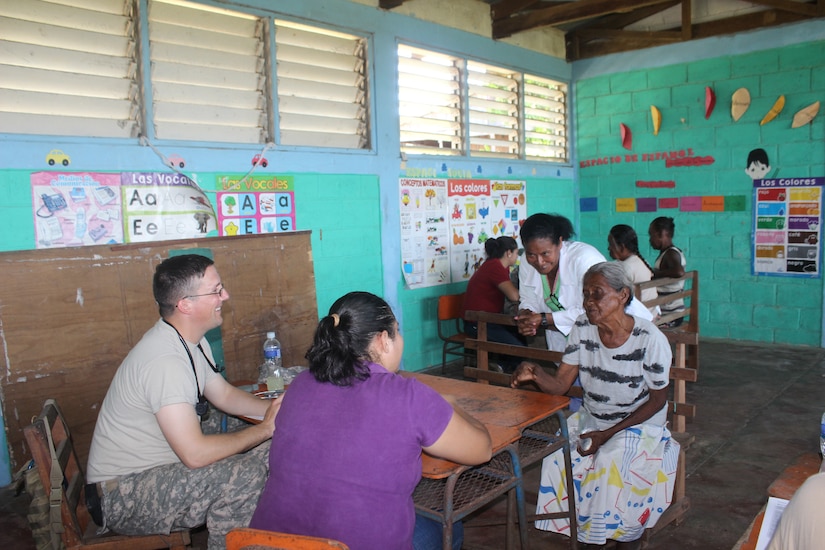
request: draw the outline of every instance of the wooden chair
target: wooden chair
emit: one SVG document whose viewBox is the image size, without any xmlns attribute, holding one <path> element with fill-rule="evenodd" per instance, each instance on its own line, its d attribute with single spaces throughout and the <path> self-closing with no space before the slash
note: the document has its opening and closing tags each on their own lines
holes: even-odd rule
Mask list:
<svg viewBox="0 0 825 550">
<path fill-rule="evenodd" d="M 89 548 L 97 550 L 152 550 L 165 548 L 183 549 L 190 544 L 190 535 L 187 530 L 164 535 L 129 536 L 112 534 L 96 535 L 97 527 L 91 518 L 85 503 L 85 476 L 77 458 L 68 426 L 55 400 L 47 399 L 39 416 L 33 419 L 32 424 L 24 428 L 25 438 L 29 446 L 42 483 L 49 498 L 50 529 L 52 534 L 52 547 L 57 548 L 61 540 L 66 550 Z"/>
<path fill-rule="evenodd" d="M 340 542 L 330 539 L 274 532 L 249 528 L 235 528 L 226 535 L 227 550 L 258 550 L 267 549 L 290 550 L 326 550 L 331 549 L 348 550 L 348 546 Z"/>
<path fill-rule="evenodd" d="M 464 293 L 459 294 L 443 295 L 439 297 L 437 310 L 438 320 L 438 336 L 443 341 L 442 354 L 442 375 L 446 370 L 446 359 L 448 354 L 462 356 L 466 358 L 472 358 L 473 354 L 465 351 L 465 344 L 466 337 L 462 324 L 462 313 L 464 297 Z"/>
</svg>

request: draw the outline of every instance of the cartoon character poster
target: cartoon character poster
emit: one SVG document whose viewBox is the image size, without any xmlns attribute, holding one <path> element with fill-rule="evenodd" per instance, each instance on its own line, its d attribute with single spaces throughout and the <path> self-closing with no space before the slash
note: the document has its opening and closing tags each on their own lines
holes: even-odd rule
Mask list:
<svg viewBox="0 0 825 550">
<path fill-rule="evenodd" d="M 37 248 L 54 248 L 123 243 L 124 239 L 122 220 L 120 174 L 81 172 L 34 172 L 31 177 L 35 239 Z"/>
<path fill-rule="evenodd" d="M 770 275 L 800 276 L 817 279 L 821 274 L 822 191 L 825 178 L 803 177 L 793 178 L 754 179 L 754 235 L 752 271 L 756 274 Z"/>
<path fill-rule="evenodd" d="M 228 236 L 252 234 L 274 233 L 294 231 L 296 226 L 296 218 L 293 176 L 265 175 L 250 175 L 231 174 L 217 176 L 218 191 L 216 199 L 218 206 L 219 234 Z"/>
<path fill-rule="evenodd" d="M 526 183 L 521 181 L 469 179 L 427 179 L 401 178 L 400 188 L 402 268 L 406 283 L 411 289 L 469 280 L 486 258 L 484 244 L 488 239 L 506 235 L 516 238 L 522 221 L 526 218 Z"/>
</svg>

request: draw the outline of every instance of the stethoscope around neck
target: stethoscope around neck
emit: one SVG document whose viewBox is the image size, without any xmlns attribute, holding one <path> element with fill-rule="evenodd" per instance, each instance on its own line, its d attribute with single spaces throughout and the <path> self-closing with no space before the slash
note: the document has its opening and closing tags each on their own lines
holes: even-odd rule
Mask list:
<svg viewBox="0 0 825 550">
<path fill-rule="evenodd" d="M 198 392 L 198 401 L 195 406 L 196 414 L 203 420 L 208 412 L 208 404 L 201 390 L 193 356 L 186 342 L 176 327 L 170 323 L 165 319 L 162 319 L 164 323 L 173 328 L 185 350 L 190 362 L 195 379 Z M 221 373 L 224 369 L 211 362 L 205 353 L 200 343 L 196 346 L 214 373 Z"/>
</svg>

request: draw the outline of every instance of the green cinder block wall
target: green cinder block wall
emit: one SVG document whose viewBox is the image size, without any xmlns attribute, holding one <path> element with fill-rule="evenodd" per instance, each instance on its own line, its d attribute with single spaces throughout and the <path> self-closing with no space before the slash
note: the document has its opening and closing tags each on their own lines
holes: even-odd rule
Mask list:
<svg viewBox="0 0 825 550">
<path fill-rule="evenodd" d="M 772 170 L 768 177 L 825 177 L 825 110 L 810 124 L 793 130 L 790 123 L 795 112 L 818 100 L 825 103 L 825 42 L 818 41 L 749 53 L 600 76 L 575 82 L 576 147 L 581 198 L 597 198 L 597 210 L 580 212 L 580 237 L 606 253 L 606 237 L 613 224 L 627 223 L 639 233 L 641 254 L 652 264 L 658 253 L 650 248 L 647 236 L 648 223 L 658 216 L 673 216 L 676 226 L 674 243 L 685 251 L 689 269 L 700 270 L 700 323 L 702 336 L 777 343 L 819 346 L 822 340 L 823 279 L 752 275 L 753 182 L 745 172 L 748 153 L 758 147 L 768 152 Z M 678 208 L 658 208 L 658 198 L 706 197 L 724 196 L 725 211 L 682 211 Z M 643 160 L 643 155 L 682 151 L 689 156 L 714 158 L 711 165 L 666 168 L 664 160 Z M 741 86 L 749 90 L 752 104 L 738 122 L 732 121 L 730 96 Z M 616 199 L 655 198 L 657 202 L 656 212 L 617 211 Z M 781 94 L 787 99 L 784 109 L 775 120 L 760 126 L 760 121 Z M 705 87 L 714 89 L 717 103 L 710 117 L 705 118 Z M 633 133 L 632 150 L 621 147 L 620 126 L 623 122 Z M 658 135 L 654 135 L 650 106 L 660 109 L 663 121 Z M 674 181 L 676 187 L 639 187 L 636 182 L 664 182 Z M 585 165 L 589 159 L 621 159 L 596 166 Z"/>
</svg>

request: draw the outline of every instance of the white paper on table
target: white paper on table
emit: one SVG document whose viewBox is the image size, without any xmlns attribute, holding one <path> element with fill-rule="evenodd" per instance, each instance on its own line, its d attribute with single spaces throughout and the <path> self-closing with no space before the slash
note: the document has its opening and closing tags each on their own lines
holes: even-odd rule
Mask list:
<svg viewBox="0 0 825 550">
<path fill-rule="evenodd" d="M 774 497 L 769 497 L 756 546 L 756 550 L 764 550 L 768 545 L 778 525 L 782 515 L 789 501 L 788 500 Z"/>
</svg>

